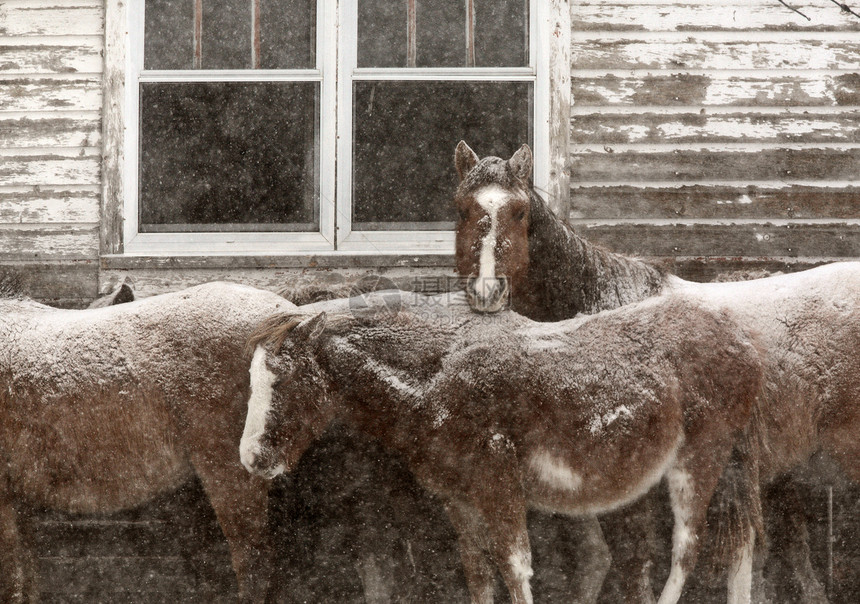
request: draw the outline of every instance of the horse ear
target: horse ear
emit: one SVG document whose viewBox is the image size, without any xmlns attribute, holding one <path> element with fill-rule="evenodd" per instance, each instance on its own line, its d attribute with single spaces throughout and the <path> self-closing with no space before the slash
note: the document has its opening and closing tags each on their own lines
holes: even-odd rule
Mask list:
<svg viewBox="0 0 860 604">
<path fill-rule="evenodd" d="M 478 163 L 479 159 L 476 153 L 461 139 L 456 148 L 455 155 L 455 165 L 461 182 L 474 167 Z"/>
<path fill-rule="evenodd" d="M 531 150 L 527 144 L 523 144 L 520 148 L 511 158 L 508 163 L 515 176 L 527 183 L 531 175 L 533 164 L 533 158 Z"/>
<path fill-rule="evenodd" d="M 303 341 L 311 341 L 317 339 L 323 332 L 327 323 L 327 316 L 325 312 L 321 312 L 320 314 L 305 320 L 293 329 L 293 337 L 298 340 Z"/>
</svg>

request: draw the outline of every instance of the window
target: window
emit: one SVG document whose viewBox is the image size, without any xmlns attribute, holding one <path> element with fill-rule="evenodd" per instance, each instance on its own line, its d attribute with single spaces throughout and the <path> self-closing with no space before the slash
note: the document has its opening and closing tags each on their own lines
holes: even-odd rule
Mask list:
<svg viewBox="0 0 860 604">
<path fill-rule="evenodd" d="M 509 155 L 525 141 L 533 146 L 536 158 L 535 184 L 546 183 L 548 68 L 541 64 L 539 17 L 545 3 L 527 0 L 145 0 L 129 8 L 129 27 L 124 180 L 124 251 L 128 254 L 271 254 L 344 252 L 363 253 L 452 253 L 454 210 L 451 202 L 456 182 L 452 149 L 463 138 L 480 154 Z"/>
</svg>

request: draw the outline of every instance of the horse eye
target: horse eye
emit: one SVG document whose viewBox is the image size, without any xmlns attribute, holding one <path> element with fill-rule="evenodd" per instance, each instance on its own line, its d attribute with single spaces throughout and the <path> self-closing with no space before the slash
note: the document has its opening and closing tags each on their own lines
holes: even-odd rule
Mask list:
<svg viewBox="0 0 860 604">
<path fill-rule="evenodd" d="M 467 220 L 469 216 L 470 212 L 469 207 L 464 207 L 466 208 L 462 208 L 458 209 L 459 216 L 461 220 Z"/>
<path fill-rule="evenodd" d="M 516 211 L 513 215 L 513 219 L 516 221 L 521 221 L 524 219 L 525 215 L 525 209 L 521 209 Z"/>
</svg>

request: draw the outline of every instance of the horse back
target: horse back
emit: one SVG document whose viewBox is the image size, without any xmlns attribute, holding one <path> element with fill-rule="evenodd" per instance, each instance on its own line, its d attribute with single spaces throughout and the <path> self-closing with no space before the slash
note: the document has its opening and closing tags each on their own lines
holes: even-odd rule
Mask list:
<svg viewBox="0 0 860 604">
<path fill-rule="evenodd" d="M 828 437 L 846 426 L 860 431 L 860 283 L 860 262 L 832 263 L 805 271 L 744 282 L 709 284 L 682 284 L 683 293 L 711 307 L 727 309 L 736 316 L 743 327 L 754 334 L 761 348 L 764 367 L 763 408 L 758 427 L 761 439 L 763 470 L 767 475 L 786 471 L 815 452 Z"/>
<path fill-rule="evenodd" d="M 9 461 L 10 480 L 35 503 L 77 511 L 119 509 L 175 486 L 189 474 L 189 447 L 207 447 L 212 439 L 235 432 L 235 443 L 240 437 L 247 370 L 242 353 L 245 338 L 260 319 L 290 303 L 272 293 L 230 284 L 211 284 L 101 309 L 74 311 L 32 307 L 0 315 L 0 331 L 11 334 L 5 354 L 0 355 L 0 414 L 0 447 Z M 189 436 L 204 426 L 210 432 L 191 444 Z"/>
</svg>

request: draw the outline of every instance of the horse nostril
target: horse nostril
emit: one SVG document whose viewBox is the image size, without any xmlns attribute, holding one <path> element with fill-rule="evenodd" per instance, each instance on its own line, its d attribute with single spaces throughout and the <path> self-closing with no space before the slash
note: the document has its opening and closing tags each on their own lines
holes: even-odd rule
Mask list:
<svg viewBox="0 0 860 604">
<path fill-rule="evenodd" d="M 259 449 L 256 447 L 242 447 L 240 457 L 242 464 L 248 472 L 259 474 L 263 466 Z"/>
</svg>

